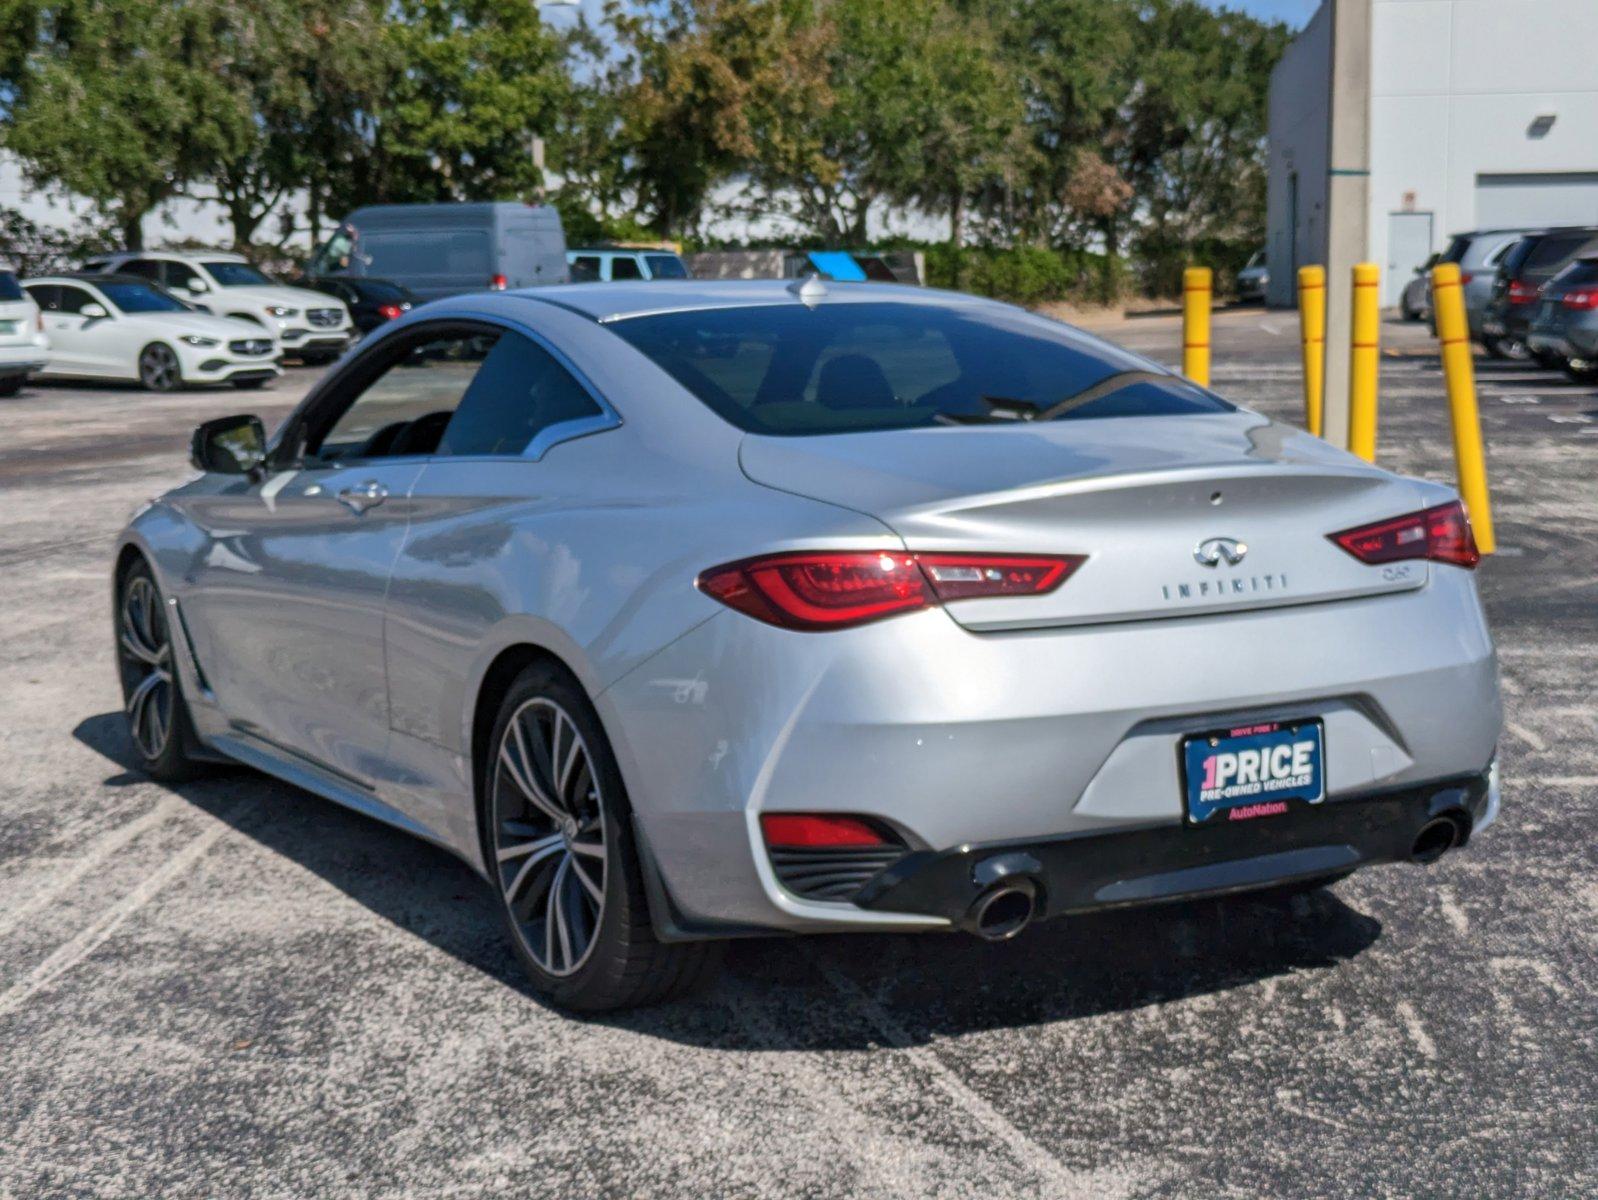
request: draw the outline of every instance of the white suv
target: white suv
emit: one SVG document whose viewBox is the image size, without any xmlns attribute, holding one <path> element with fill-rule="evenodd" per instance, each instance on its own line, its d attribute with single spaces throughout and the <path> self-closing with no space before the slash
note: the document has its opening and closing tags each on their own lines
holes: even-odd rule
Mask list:
<svg viewBox="0 0 1598 1200">
<path fill-rule="evenodd" d="M 186 254 L 167 252 L 140 252 L 97 257 L 83 264 L 84 272 L 135 275 L 165 286 L 176 295 L 215 315 L 253 321 L 275 335 L 285 353 L 311 366 L 333 361 L 350 343 L 356 333 L 344 303 L 323 293 L 279 284 L 240 255 L 223 253 Z"/>
<path fill-rule="evenodd" d="M 24 291 L 11 271 L 0 267 L 0 397 L 15 396 L 29 376 L 43 369 L 48 361 L 50 344 L 44 332 L 39 309 L 30 296 Z"/>
</svg>

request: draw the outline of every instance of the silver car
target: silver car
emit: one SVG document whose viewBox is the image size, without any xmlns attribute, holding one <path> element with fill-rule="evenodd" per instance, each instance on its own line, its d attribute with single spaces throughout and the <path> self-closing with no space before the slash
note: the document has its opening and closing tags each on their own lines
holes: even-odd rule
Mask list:
<svg viewBox="0 0 1598 1200">
<path fill-rule="evenodd" d="M 269 440 L 255 417 L 221 418 L 195 431 L 196 477 L 137 513 L 116 550 L 114 622 L 129 728 L 145 769 L 169 780 L 220 758 L 253 766 L 447 847 L 492 882 L 516 951 L 538 989 L 575 1010 L 637 1005 L 684 992 L 712 971 L 719 939 L 749 934 L 964 929 L 999 940 L 1041 917 L 1275 885 L 1316 886 L 1370 863 L 1432 860 L 1468 840 L 1497 814 L 1495 752 L 1501 721 L 1493 649 L 1473 580 L 1477 548 L 1452 490 L 1380 470 L 1075 329 L 1018 309 L 957 294 L 807 281 L 594 284 L 462 297 L 428 305 L 386 325 L 320 382 Z"/>
</svg>

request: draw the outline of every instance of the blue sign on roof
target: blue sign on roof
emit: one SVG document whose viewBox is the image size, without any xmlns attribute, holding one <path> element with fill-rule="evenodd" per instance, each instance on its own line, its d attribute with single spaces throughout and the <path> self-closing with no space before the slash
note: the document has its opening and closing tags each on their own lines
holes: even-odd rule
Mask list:
<svg viewBox="0 0 1598 1200">
<path fill-rule="evenodd" d="M 807 258 L 818 271 L 836 281 L 863 282 L 867 280 L 865 272 L 850 254 L 844 251 L 810 251 Z"/>
</svg>

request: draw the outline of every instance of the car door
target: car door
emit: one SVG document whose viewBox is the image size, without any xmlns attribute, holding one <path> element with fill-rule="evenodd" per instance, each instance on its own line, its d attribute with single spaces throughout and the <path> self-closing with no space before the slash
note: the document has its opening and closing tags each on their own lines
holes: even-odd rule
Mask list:
<svg viewBox="0 0 1598 1200">
<path fill-rule="evenodd" d="M 405 784 L 390 801 L 420 822 L 469 848 L 471 810 L 460 808 L 461 779 L 470 779 L 470 749 L 462 729 L 467 693 L 479 654 L 496 624 L 528 612 L 570 614 L 589 585 L 564 538 L 572 497 L 592 495 L 592 470 L 547 452 L 562 442 L 615 427 L 619 418 L 555 354 L 519 330 L 507 330 L 499 339 L 413 489 L 411 523 L 393 573 L 385 622 L 394 739 L 391 751 Z"/>
<path fill-rule="evenodd" d="M 120 366 L 115 354 L 116 338 L 115 320 L 104 300 L 81 285 L 61 283 L 38 289 L 34 296 L 40 303 L 45 330 L 52 344 L 52 370 L 59 373 L 89 376 L 128 376 L 129 369 Z M 108 316 L 86 316 L 83 310 L 93 303 L 106 309 Z"/>
<path fill-rule="evenodd" d="M 425 326 L 372 348 L 341 371 L 284 433 L 279 446 L 287 464 L 258 481 L 246 480 L 208 502 L 197 502 L 194 518 L 209 536 L 188 602 L 204 643 L 196 652 L 224 712 L 239 730 L 368 787 L 382 786 L 389 721 L 388 687 L 383 646 L 383 612 L 389 577 L 409 523 L 411 488 L 492 344 L 492 331 L 456 326 Z"/>
</svg>

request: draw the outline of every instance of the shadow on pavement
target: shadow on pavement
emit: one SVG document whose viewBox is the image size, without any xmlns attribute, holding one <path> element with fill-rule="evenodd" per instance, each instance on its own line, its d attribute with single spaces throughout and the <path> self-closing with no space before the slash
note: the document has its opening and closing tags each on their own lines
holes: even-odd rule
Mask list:
<svg viewBox="0 0 1598 1200">
<path fill-rule="evenodd" d="M 1295 896 L 1268 893 L 1072 917 L 1034 926 L 1012 942 L 994 945 L 961 935 L 841 935 L 728 942 L 724 974 L 704 995 L 659 1008 L 597 1018 L 610 1026 L 711 1049 L 770 1051 L 864 1048 L 885 1043 L 907 1045 L 977 1030 L 1049 1024 L 1218 992 L 1285 974 L 1329 967 L 1358 955 L 1377 940 L 1382 926 L 1326 890 Z M 535 1001 L 506 940 L 489 888 L 472 870 L 445 851 L 242 766 L 171 788 L 196 808 L 231 823 L 240 834 L 309 870 L 379 916 Z M 141 783 L 120 712 L 85 718 L 73 736 L 120 768 L 105 786 Z M 239 800 L 257 800 L 240 811 Z"/>
</svg>

